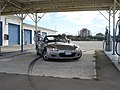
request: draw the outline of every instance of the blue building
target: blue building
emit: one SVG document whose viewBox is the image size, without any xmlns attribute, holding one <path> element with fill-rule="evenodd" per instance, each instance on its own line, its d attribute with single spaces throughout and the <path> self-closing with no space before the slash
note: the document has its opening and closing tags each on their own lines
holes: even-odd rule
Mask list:
<svg viewBox="0 0 120 90">
<path fill-rule="evenodd" d="M 15 16 L 11 15 L 6 15 L 8 16 L 3 16 L 1 17 L 0 28 L 0 46 L 5 46 L 16 45 L 20 45 L 21 43 L 21 34 L 20 19 Z M 36 29 L 35 31 L 35 26 L 33 25 L 25 24 L 24 22 L 23 27 L 23 38 L 24 36 L 23 40 L 23 44 L 34 44 L 34 37 L 35 33 Z M 43 38 L 47 35 L 56 34 L 57 31 L 41 27 L 37 27 L 37 30 L 40 31 Z"/>
</svg>

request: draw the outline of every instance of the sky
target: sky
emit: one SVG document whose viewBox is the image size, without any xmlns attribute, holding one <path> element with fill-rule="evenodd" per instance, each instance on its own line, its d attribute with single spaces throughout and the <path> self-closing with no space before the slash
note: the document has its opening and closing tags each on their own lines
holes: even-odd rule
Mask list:
<svg viewBox="0 0 120 90">
<path fill-rule="evenodd" d="M 99 11 L 81 11 L 77 12 L 73 11 L 75 12 L 59 12 L 49 13 L 45 13 L 45 14 L 40 20 L 38 23 L 38 26 L 54 30 L 58 31 L 57 34 L 63 34 L 63 33 L 71 35 L 78 35 L 78 33 L 82 28 L 86 28 L 91 31 L 91 35 L 93 35 L 93 36 L 97 34 L 98 33 L 103 33 L 103 34 L 105 33 L 105 29 L 109 24 L 108 20 L 103 16 L 101 15 Z M 26 23 L 30 24 L 35 25 L 34 21 L 30 18 L 28 17 L 30 16 L 27 16 L 24 21 L 24 23 Z M 107 11 L 101 11 L 108 19 L 109 17 L 109 15 Z M 44 13 L 41 13 L 37 15 L 41 17 L 43 14 Z M 111 25 L 112 23 L 112 15 L 111 17 Z M 111 32 L 112 34 L 112 29 Z M 117 17 L 116 19 L 118 19 Z M 112 25 L 111 26 L 112 28 Z"/>
</svg>

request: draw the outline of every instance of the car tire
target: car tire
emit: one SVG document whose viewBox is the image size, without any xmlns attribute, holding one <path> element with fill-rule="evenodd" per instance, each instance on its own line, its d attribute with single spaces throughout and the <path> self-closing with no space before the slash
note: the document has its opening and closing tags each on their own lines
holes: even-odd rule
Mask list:
<svg viewBox="0 0 120 90">
<path fill-rule="evenodd" d="M 78 60 L 80 57 L 76 58 L 72 59 L 74 60 Z"/>
<path fill-rule="evenodd" d="M 76 60 L 80 59 L 82 55 L 82 51 L 80 49 L 80 57 L 74 59 Z"/>
<path fill-rule="evenodd" d="M 42 55 L 44 60 L 47 61 L 50 59 L 47 57 L 47 51 L 45 50 L 43 50 L 43 54 Z"/>
<path fill-rule="evenodd" d="M 80 57 L 78 59 L 82 57 L 82 51 L 80 49 Z"/>
</svg>

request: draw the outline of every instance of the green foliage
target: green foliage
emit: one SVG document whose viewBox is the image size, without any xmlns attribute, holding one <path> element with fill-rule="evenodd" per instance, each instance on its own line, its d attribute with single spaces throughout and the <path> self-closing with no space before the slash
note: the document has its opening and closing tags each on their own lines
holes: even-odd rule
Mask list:
<svg viewBox="0 0 120 90">
<path fill-rule="evenodd" d="M 67 37 L 67 38 L 72 40 L 73 41 L 103 41 L 104 39 L 104 35 L 102 33 L 98 33 L 94 36 L 90 35 L 85 37 L 79 36 L 81 35 L 75 35 L 77 36 L 70 35 L 62 34 L 62 36 Z"/>
<path fill-rule="evenodd" d="M 72 40 L 73 41 L 103 41 L 104 39 L 104 37 L 100 37 L 89 35 L 91 36 L 83 37 L 79 36 L 67 35 L 67 38 Z"/>
</svg>

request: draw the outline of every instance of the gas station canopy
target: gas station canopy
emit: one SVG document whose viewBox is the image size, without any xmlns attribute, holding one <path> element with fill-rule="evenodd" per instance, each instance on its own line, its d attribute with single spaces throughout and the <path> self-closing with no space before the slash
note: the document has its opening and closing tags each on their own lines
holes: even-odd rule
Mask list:
<svg viewBox="0 0 120 90">
<path fill-rule="evenodd" d="M 74 11 L 88 11 L 103 10 L 109 10 L 111 6 L 112 8 L 113 6 L 113 4 L 114 0 L 7 0 L 1 0 L 1 15 L 19 14 L 22 13 L 38 13 L 53 12 L 59 12 Z M 118 7 L 117 5 L 116 9 L 120 9 L 119 5 Z M 120 0 L 116 0 L 114 1 L 117 1 L 119 4 Z"/>
</svg>

